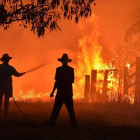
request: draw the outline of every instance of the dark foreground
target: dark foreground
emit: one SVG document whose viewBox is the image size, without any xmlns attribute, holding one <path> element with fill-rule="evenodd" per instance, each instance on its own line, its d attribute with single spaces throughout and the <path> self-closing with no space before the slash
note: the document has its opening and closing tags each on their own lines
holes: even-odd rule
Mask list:
<svg viewBox="0 0 140 140">
<path fill-rule="evenodd" d="M 8 118 L 2 117 L 0 119 L 0 140 L 6 140 L 10 139 L 19 140 L 49 140 L 94 140 L 98 139 L 105 140 L 105 139 L 112 140 L 131 140 L 140 139 L 140 106 L 136 106 L 123 104 L 122 105 L 114 104 L 102 105 L 98 105 L 79 103 L 75 103 L 75 109 L 78 122 L 79 125 L 78 128 L 72 128 L 70 123 L 68 114 L 66 109 L 63 107 L 58 118 L 56 126 L 51 127 L 47 126 L 43 123 L 44 119 L 49 119 L 53 105 L 53 102 L 45 103 L 37 102 L 39 103 L 29 103 L 21 102 L 23 103 L 18 103 L 20 107 L 27 116 L 28 117 L 23 117 L 17 109 L 13 102 L 10 103 L 10 110 Z"/>
</svg>

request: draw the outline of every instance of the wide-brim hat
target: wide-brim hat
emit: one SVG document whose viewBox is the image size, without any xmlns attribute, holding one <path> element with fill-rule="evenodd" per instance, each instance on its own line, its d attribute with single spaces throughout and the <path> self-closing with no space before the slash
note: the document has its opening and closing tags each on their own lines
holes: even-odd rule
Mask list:
<svg viewBox="0 0 140 140">
<path fill-rule="evenodd" d="M 72 62 L 72 60 L 68 58 L 68 56 L 65 52 L 62 56 L 62 58 L 58 58 L 58 61 L 66 63 Z"/>
<path fill-rule="evenodd" d="M 0 59 L 2 61 L 11 60 L 13 58 L 11 57 L 6 53 L 7 54 L 3 54 L 3 55 Z"/>
</svg>

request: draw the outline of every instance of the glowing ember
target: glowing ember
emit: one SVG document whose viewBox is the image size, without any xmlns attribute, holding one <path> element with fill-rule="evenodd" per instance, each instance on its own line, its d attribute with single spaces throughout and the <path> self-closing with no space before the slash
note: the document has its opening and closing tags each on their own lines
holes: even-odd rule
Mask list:
<svg viewBox="0 0 140 140">
<path fill-rule="evenodd" d="M 21 89 L 20 91 L 15 98 L 16 100 L 21 101 L 28 101 L 32 102 L 39 101 L 45 102 L 46 101 L 50 101 L 50 97 L 49 99 L 50 95 L 49 93 L 36 92 L 33 90 L 29 90 L 25 92 L 24 93 Z"/>
</svg>

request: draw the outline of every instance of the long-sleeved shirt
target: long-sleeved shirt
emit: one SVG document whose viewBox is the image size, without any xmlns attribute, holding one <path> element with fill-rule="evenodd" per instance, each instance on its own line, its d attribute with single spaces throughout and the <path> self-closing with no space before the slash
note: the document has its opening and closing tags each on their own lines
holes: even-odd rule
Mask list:
<svg viewBox="0 0 140 140">
<path fill-rule="evenodd" d="M 8 64 L 4 63 L 2 64 L 0 64 L 0 94 L 6 94 L 10 96 L 10 98 L 13 94 L 12 78 L 12 74 L 13 75 L 17 77 L 21 76 L 20 75 L 20 73 L 16 71 L 16 69 L 12 66 Z"/>
<path fill-rule="evenodd" d="M 71 96 L 71 97 L 73 96 L 72 83 L 74 83 L 74 69 L 71 67 L 67 65 L 68 66 L 62 66 L 57 68 L 56 71 L 55 79 L 57 83 L 57 96 Z"/>
</svg>

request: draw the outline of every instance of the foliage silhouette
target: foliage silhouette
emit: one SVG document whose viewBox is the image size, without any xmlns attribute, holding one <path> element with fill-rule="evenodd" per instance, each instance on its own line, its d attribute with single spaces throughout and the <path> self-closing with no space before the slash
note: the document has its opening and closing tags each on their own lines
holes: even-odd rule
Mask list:
<svg viewBox="0 0 140 140">
<path fill-rule="evenodd" d="M 139 33 L 140 29 L 140 20 L 138 21 L 131 26 L 126 32 L 125 36 L 125 40 L 127 43 L 130 39 L 131 40 L 132 37 L 138 33 Z"/>
<path fill-rule="evenodd" d="M 4 26 L 4 30 L 7 30 L 13 22 L 19 22 L 20 20 L 20 26 L 22 26 L 27 29 L 27 26 L 30 26 L 33 33 L 37 33 L 38 37 L 43 36 L 45 32 L 46 29 L 49 29 L 49 31 L 58 30 L 56 29 L 61 30 L 58 24 L 58 21 L 62 18 L 70 20 L 74 19 L 77 24 L 78 22 L 81 17 L 86 18 L 91 15 L 91 5 L 97 5 L 93 2 L 96 0 L 27 0 L 29 1 L 23 0 L 2 0 L 0 3 L 0 26 Z"/>
<path fill-rule="evenodd" d="M 139 39 L 138 37 L 140 37 L 139 34 L 140 36 L 139 31 L 140 33 L 140 17 L 139 19 L 140 15 L 140 8 L 136 8 L 135 11 L 130 15 L 132 15 L 131 19 L 131 23 L 129 28 L 128 29 L 125 34 L 125 42 L 127 42 L 127 43 L 133 40 L 133 37 L 134 39 L 136 35 L 137 36 L 138 40 L 137 39 L 137 43 Z"/>
</svg>

